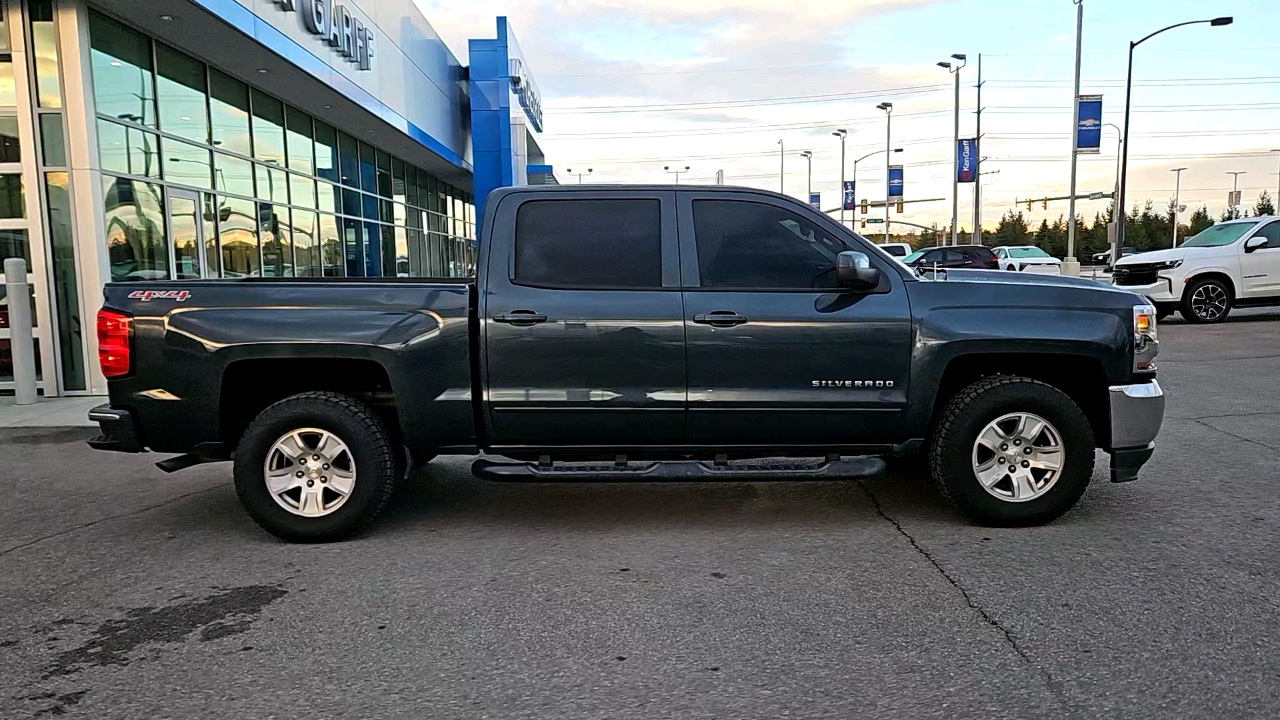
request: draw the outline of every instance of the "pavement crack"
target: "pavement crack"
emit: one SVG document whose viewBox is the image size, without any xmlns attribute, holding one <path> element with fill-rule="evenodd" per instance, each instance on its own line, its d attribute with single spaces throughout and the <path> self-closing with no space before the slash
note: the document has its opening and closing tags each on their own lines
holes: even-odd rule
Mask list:
<svg viewBox="0 0 1280 720">
<path fill-rule="evenodd" d="M 71 528 L 46 535 L 0 550 L 0 558 L 18 550 L 32 546 L 44 541 L 70 534 L 89 527 L 113 520 L 134 516 L 165 506 L 189 497 L 218 489 L 222 486 L 218 486 L 186 493 L 143 508 L 125 513 L 105 517 L 84 523 Z"/>
<path fill-rule="evenodd" d="M 1212 425 L 1197 418 L 1191 418 L 1192 421 L 1202 426 L 1230 436 L 1239 440 L 1265 448 L 1273 452 L 1280 452 L 1280 449 L 1267 444 L 1237 434 Z"/>
<path fill-rule="evenodd" d="M 1000 632 L 1008 646 L 1030 667 L 1038 672 L 1043 678 L 1049 691 L 1064 707 L 1072 718 L 1080 717 L 1068 699 L 1060 684 L 1047 669 L 1033 661 L 1027 653 L 1020 645 L 1015 634 L 1003 625 L 975 600 L 965 588 L 947 572 L 933 555 L 921 545 L 917 541 L 897 520 L 886 513 L 875 495 L 865 483 L 860 485 L 869 497 L 877 514 L 892 525 L 894 529 L 908 541 L 914 550 L 931 564 L 940 575 L 961 595 L 968 607 L 976 612 L 984 622 Z"/>
</svg>

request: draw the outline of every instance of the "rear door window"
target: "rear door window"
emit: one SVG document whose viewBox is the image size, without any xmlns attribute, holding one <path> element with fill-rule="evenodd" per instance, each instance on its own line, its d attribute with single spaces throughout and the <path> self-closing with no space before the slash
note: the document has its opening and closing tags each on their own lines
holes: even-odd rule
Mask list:
<svg viewBox="0 0 1280 720">
<path fill-rule="evenodd" d="M 656 199 L 585 199 L 581 200 L 537 200 L 524 203 L 518 208 L 516 225 L 514 283 L 538 287 L 576 289 L 661 289 L 661 202 Z"/>
</svg>

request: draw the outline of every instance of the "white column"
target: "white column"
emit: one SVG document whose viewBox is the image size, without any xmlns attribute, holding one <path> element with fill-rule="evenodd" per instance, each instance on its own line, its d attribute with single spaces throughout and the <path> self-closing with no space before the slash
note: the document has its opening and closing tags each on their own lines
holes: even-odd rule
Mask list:
<svg viewBox="0 0 1280 720">
<path fill-rule="evenodd" d="M 95 106 L 92 84 L 90 44 L 87 7 L 82 0 L 58 0 L 56 10 L 67 133 L 66 144 L 73 236 L 76 249 L 77 274 L 83 331 L 87 391 L 96 394 L 106 394 L 107 386 L 97 362 L 96 314 L 101 305 L 104 285 L 111 279 L 109 259 L 105 243 L 105 228 L 103 214 L 102 178 L 97 144 Z"/>
<path fill-rule="evenodd" d="M 21 160 L 27 233 L 31 256 L 31 272 L 28 279 L 36 294 L 35 336 L 39 343 L 38 353 L 41 367 L 41 387 L 46 398 L 60 395 L 60 378 L 55 327 L 54 300 L 52 290 L 52 269 L 46 236 L 44 211 L 42 202 L 43 180 L 39 174 L 37 152 L 38 147 L 32 87 L 27 70 L 31 59 L 26 46 L 26 17 L 21 3 L 11 0 L 7 3 L 7 21 L 12 59 Z"/>
</svg>

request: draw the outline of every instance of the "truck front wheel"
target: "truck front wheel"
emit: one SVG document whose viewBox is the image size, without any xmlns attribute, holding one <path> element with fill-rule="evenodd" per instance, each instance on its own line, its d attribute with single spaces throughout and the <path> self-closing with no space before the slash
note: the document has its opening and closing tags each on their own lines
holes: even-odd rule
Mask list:
<svg viewBox="0 0 1280 720">
<path fill-rule="evenodd" d="M 243 506 L 256 523 L 270 533 L 290 542 L 324 542 L 344 539 L 358 532 L 379 514 L 389 498 L 397 478 L 397 450 L 382 422 L 372 410 L 349 396 L 328 392 L 309 392 L 291 396 L 264 409 L 247 428 L 236 450 L 234 466 L 235 487 Z"/>
<path fill-rule="evenodd" d="M 1085 490 L 1093 474 L 1094 438 L 1086 416 L 1070 397 L 1043 382 L 1015 376 L 995 376 L 978 381 L 953 396 L 938 419 L 930 447 L 930 471 L 941 492 L 970 519 L 984 525 L 1004 527 L 1033 526 L 1051 522 L 1075 505 Z"/>
<path fill-rule="evenodd" d="M 1210 277 L 1191 282 L 1184 290 L 1179 314 L 1189 323 L 1214 323 L 1224 321 L 1231 308 L 1233 297 L 1232 289 L 1219 278 Z"/>
</svg>

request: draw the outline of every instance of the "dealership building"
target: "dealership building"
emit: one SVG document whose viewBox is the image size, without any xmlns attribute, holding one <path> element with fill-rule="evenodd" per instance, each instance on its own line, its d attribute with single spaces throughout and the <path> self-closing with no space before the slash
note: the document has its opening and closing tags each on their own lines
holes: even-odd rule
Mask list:
<svg viewBox="0 0 1280 720">
<path fill-rule="evenodd" d="M 33 296 L 39 386 L 46 396 L 106 393 L 105 381 L 97 370 L 95 318 L 105 282 L 261 277 L 460 277 L 474 273 L 477 201 L 499 186 L 556 182 L 536 142 L 543 125 L 537 86 L 505 18 L 495 18 L 495 37 L 469 40 L 470 67 L 461 64 L 410 0 L 0 0 L 0 258 L 26 257 Z M 0 320 L 0 391 L 13 388 L 6 305 Z"/>
</svg>

